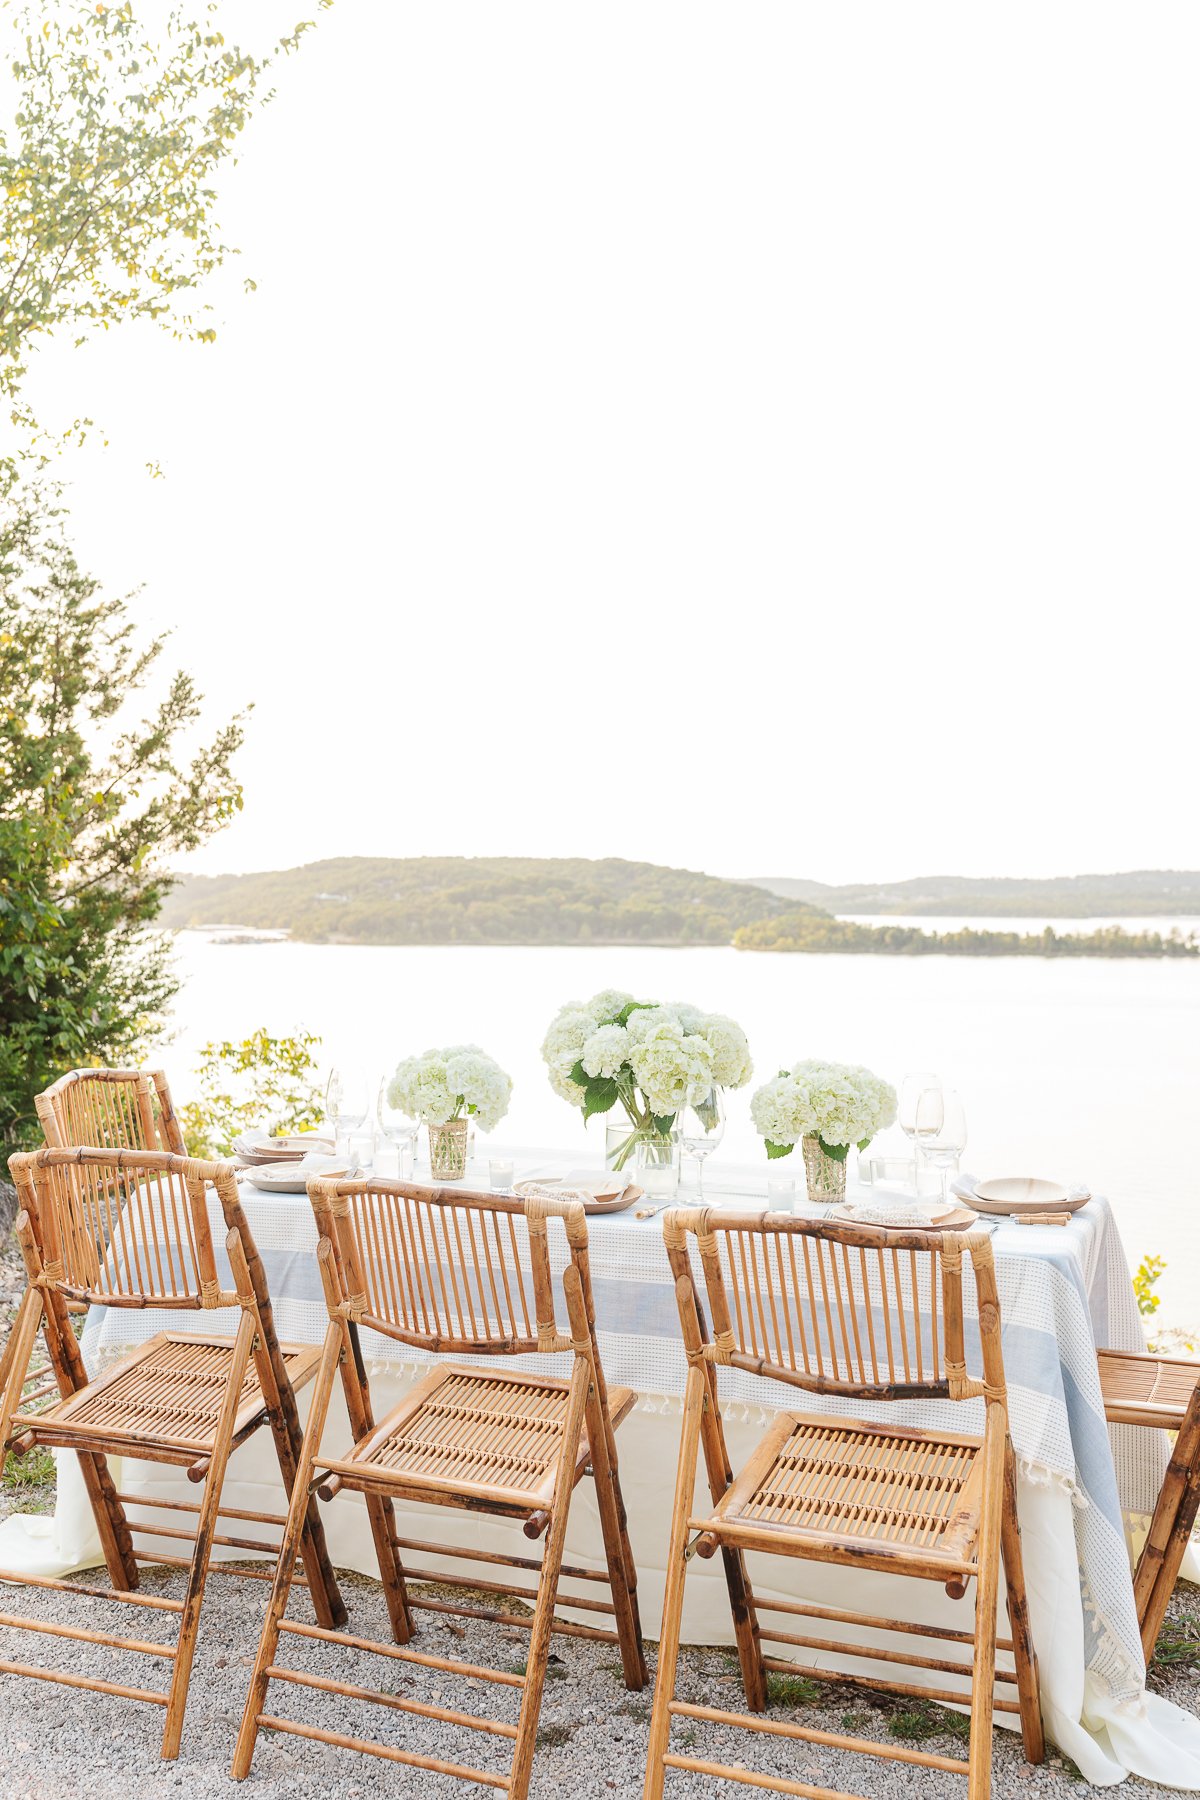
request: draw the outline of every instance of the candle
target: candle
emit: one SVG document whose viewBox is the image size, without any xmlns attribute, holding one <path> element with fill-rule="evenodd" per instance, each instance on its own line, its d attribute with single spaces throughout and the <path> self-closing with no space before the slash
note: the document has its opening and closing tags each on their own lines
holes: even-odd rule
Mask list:
<svg viewBox="0 0 1200 1800">
<path fill-rule="evenodd" d="M 489 1161 L 489 1177 L 491 1189 L 497 1192 L 509 1191 L 512 1187 L 514 1174 L 514 1161 L 510 1158 L 492 1157 Z"/>
</svg>

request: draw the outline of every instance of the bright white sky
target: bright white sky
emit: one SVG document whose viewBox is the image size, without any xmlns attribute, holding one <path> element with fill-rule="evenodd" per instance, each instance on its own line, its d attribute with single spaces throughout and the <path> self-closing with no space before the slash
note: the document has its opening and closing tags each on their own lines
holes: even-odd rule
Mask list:
<svg viewBox="0 0 1200 1800">
<path fill-rule="evenodd" d="M 31 396 L 47 420 L 91 413 L 112 440 L 71 465 L 80 557 L 115 591 L 144 581 L 143 617 L 166 626 L 219 716 L 253 699 L 242 818 L 192 864 L 207 871 L 278 867 L 335 854 L 620 854 L 735 874 L 793 874 L 828 879 L 1200 866 L 1200 813 L 1193 803 L 1200 386 L 1200 113 L 1194 103 L 1200 17 L 1195 5 L 780 3 L 342 0 L 279 75 L 278 101 L 253 123 L 223 188 L 223 224 L 244 255 L 220 294 L 216 348 L 184 347 L 147 329 L 42 351 Z M 256 44 L 305 7 L 227 6 Z"/>
</svg>

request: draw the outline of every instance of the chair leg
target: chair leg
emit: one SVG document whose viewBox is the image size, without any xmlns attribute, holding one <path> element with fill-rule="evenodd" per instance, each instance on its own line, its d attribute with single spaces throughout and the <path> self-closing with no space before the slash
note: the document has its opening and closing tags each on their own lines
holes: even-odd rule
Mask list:
<svg viewBox="0 0 1200 1800">
<path fill-rule="evenodd" d="M 1003 1498 L 1005 1420 L 1002 1409 L 989 1403 L 983 1453 L 983 1496 L 980 1531 L 977 1546 L 976 1602 L 969 1745 L 968 1800 L 989 1800 L 991 1776 L 997 1610 Z"/>
<path fill-rule="evenodd" d="M 243 1311 L 235 1339 L 196 1531 L 196 1539 L 178 1637 L 168 1698 L 161 1753 L 165 1761 L 178 1757 L 201 1610 L 223 1484 L 240 1397 L 255 1331 L 253 1313 Z"/>
<path fill-rule="evenodd" d="M 590 1365 L 578 1359 L 573 1370 L 555 1477 L 552 1519 L 544 1551 L 532 1626 L 508 1792 L 511 1800 L 526 1800 L 530 1778 L 551 1637 L 555 1603 L 566 1534 L 570 1502 L 590 1380 Z"/>
<path fill-rule="evenodd" d="M 314 1469 L 335 1380 L 342 1340 L 340 1325 L 331 1323 L 327 1329 L 322 1357 L 313 1386 L 311 1405 L 301 1447 L 270 1601 L 263 1626 L 253 1675 L 245 1706 L 231 1770 L 234 1779 L 242 1780 L 249 1773 L 269 1681 L 267 1671 L 274 1662 L 280 1631 L 287 1604 L 304 1527 Z"/>
<path fill-rule="evenodd" d="M 413 1636 L 415 1629 L 409 1604 L 407 1585 L 400 1555 L 396 1545 L 397 1525 L 394 1504 L 390 1496 L 366 1495 L 366 1506 L 394 1641 L 399 1645 L 407 1644 Z"/>
<path fill-rule="evenodd" d="M 43 1308 L 41 1296 L 37 1290 L 27 1289 L 22 1299 L 0 1363 L 0 1474 L 4 1469 L 13 1417 L 19 1410 L 22 1390 L 26 1382 Z"/>
<path fill-rule="evenodd" d="M 1026 1762 L 1039 1765 L 1045 1758 L 1045 1743 L 1041 1712 L 1038 1666 L 1029 1620 L 1017 1502 L 1016 1464 L 1011 1439 L 1006 1437 L 1005 1446 L 1003 1507 L 1001 1526 L 1001 1547 L 1005 1573 L 1010 1631 L 1015 1662 L 1023 1744 Z"/>
<path fill-rule="evenodd" d="M 671 1721 L 670 1706 L 674 1696 L 686 1575 L 688 1519 L 693 1505 L 702 1419 L 707 1396 L 705 1375 L 698 1366 L 690 1367 L 685 1392 L 683 1421 L 669 1545 L 664 1602 L 643 1800 L 662 1800 L 666 1771 L 663 1759 L 668 1748 Z"/>
<path fill-rule="evenodd" d="M 1172 1448 L 1169 1464 L 1135 1573 L 1134 1590 L 1145 1661 L 1149 1664 L 1200 1505 L 1200 1386 L 1196 1389 Z"/>
<path fill-rule="evenodd" d="M 624 1529 L 618 1475 L 596 1383 L 589 1388 L 586 1419 L 593 1478 L 601 1524 L 626 1688 L 638 1692 L 646 1685 L 648 1674 L 643 1648 L 636 1589 L 636 1574 Z"/>
<path fill-rule="evenodd" d="M 130 1530 L 104 1455 L 79 1451 L 76 1457 L 94 1518 L 109 1577 L 115 1590 L 127 1592 L 139 1587 L 139 1575 Z M 86 1371 L 60 1295 L 51 1288 L 45 1296 L 36 1290 L 37 1315 L 43 1319 L 47 1352 L 62 1397 L 66 1399 L 88 1384 Z M 19 1215 L 15 1229 L 31 1278 L 38 1276 L 43 1265 L 27 1214 Z M 19 1379 L 14 1351 L 8 1392 L 16 1411 L 28 1364 L 28 1354 Z M 7 1436 L 7 1424 L 0 1433 L 0 1444 Z"/>
<path fill-rule="evenodd" d="M 721 1554 L 730 1602 L 741 1673 L 748 1711 L 758 1712 L 766 1710 L 766 1672 L 763 1666 L 761 1644 L 756 1608 L 742 1549 L 722 1543 Z M 701 1419 L 701 1438 L 713 1503 L 718 1506 L 731 1482 L 732 1476 L 719 1418 L 715 1381 L 710 1366 L 704 1370 L 709 1399 Z"/>
</svg>

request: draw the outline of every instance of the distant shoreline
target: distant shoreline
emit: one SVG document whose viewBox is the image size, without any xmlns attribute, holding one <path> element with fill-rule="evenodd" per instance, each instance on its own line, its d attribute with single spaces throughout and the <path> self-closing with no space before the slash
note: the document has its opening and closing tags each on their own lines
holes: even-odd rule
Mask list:
<svg viewBox="0 0 1200 1800">
<path fill-rule="evenodd" d="M 936 877 L 841 891 L 790 878 L 759 883 L 727 880 L 698 871 L 614 858 L 348 857 L 240 876 L 183 876 L 164 902 L 160 923 L 167 928 L 209 928 L 237 944 L 285 931 L 292 941 L 341 945 L 646 948 L 661 949 L 732 945 L 740 950 L 809 953 L 1188 957 L 1200 954 L 1194 942 L 1156 930 L 1146 922 L 1163 904 L 1188 908 L 1178 916 L 1200 918 L 1200 875 L 1161 873 L 1060 878 L 1047 882 Z M 1019 899 L 1024 917 L 1057 918 L 1069 898 L 1085 916 L 1127 915 L 1141 927 L 1130 932 L 1112 924 L 1089 932 L 1061 933 L 1049 924 L 1037 939 L 1001 927 L 996 914 L 1011 916 Z M 922 920 L 983 913 L 990 906 L 989 930 L 961 923 L 945 934 L 931 933 Z M 846 914 L 870 907 L 875 922 L 861 924 Z"/>
</svg>

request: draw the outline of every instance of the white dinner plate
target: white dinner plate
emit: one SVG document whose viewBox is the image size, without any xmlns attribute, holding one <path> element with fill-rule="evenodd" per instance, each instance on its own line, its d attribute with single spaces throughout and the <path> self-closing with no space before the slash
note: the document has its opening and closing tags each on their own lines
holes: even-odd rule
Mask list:
<svg viewBox="0 0 1200 1800">
<path fill-rule="evenodd" d="M 290 1161 L 252 1166 L 245 1169 L 245 1177 L 251 1184 L 265 1192 L 305 1194 L 308 1179 L 315 1176 L 324 1179 L 339 1179 L 347 1174 L 349 1165 L 346 1159 L 332 1156 L 314 1157 L 301 1163 Z"/>
<path fill-rule="evenodd" d="M 1072 1196 L 1064 1185 L 1045 1178 L 1022 1176 L 990 1179 L 976 1184 L 972 1201 L 981 1211 L 1001 1214 L 1075 1211 L 1091 1197 L 1086 1194 Z"/>
</svg>

